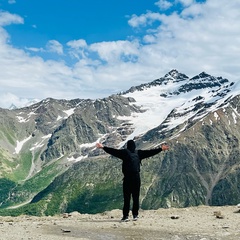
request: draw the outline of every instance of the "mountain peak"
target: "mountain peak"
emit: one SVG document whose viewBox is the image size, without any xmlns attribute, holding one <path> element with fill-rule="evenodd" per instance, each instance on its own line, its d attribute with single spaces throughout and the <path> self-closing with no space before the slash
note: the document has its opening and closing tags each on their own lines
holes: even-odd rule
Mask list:
<svg viewBox="0 0 240 240">
<path fill-rule="evenodd" d="M 207 78 L 212 76 L 210 75 L 205 72 L 201 72 L 200 74 L 195 76 L 195 77 L 192 78 L 192 80 L 202 79 Z"/>
<path fill-rule="evenodd" d="M 179 72 L 175 69 L 172 70 L 164 76 L 164 78 L 170 80 L 168 79 L 172 79 L 175 83 L 176 82 L 188 79 L 189 77 L 184 74 L 183 74 Z"/>
<path fill-rule="evenodd" d="M 178 78 L 176 77 L 180 74 L 179 73 L 176 69 L 174 69 L 172 70 L 163 77 L 167 77 L 166 78 L 170 76 L 174 78 Z"/>
</svg>

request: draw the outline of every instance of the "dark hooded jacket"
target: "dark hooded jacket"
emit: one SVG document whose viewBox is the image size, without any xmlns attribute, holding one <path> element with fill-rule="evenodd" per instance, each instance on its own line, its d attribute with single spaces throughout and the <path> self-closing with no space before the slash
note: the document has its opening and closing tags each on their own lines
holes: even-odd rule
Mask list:
<svg viewBox="0 0 240 240">
<path fill-rule="evenodd" d="M 127 148 L 129 151 L 134 152 L 136 148 L 135 142 L 133 140 L 129 140 L 128 142 L 127 140 Z"/>
<path fill-rule="evenodd" d="M 105 152 L 122 160 L 123 161 L 122 166 L 122 171 L 124 175 L 128 175 L 131 174 L 136 171 L 139 172 L 140 172 L 140 166 L 142 159 L 144 159 L 155 155 L 162 151 L 162 149 L 161 147 L 156 149 L 146 150 L 136 150 L 136 146 L 134 141 L 133 140 L 129 140 L 127 143 L 127 148 L 125 149 L 116 149 L 104 146 L 103 149 Z M 138 159 L 138 165 L 139 165 L 137 169 L 133 171 L 130 166 L 130 162 L 134 160 L 136 160 L 137 157 Z"/>
</svg>

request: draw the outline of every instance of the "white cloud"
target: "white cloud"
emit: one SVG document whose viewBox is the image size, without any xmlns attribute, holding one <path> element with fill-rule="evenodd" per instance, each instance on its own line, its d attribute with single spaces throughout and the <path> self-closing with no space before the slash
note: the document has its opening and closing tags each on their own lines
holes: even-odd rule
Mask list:
<svg viewBox="0 0 240 240">
<path fill-rule="evenodd" d="M 158 13 L 154 13 L 149 11 L 145 14 L 141 14 L 143 15 L 138 16 L 134 14 L 130 20 L 128 21 L 129 25 L 135 28 L 142 26 L 150 25 L 155 21 L 162 21 L 162 20 L 165 16 L 165 15 Z"/>
<path fill-rule="evenodd" d="M 89 48 L 92 51 L 97 52 L 100 59 L 107 62 L 111 65 L 117 63 L 115 62 L 123 61 L 123 62 L 127 61 L 131 61 L 133 57 L 138 55 L 138 48 L 139 46 L 137 41 L 132 42 L 128 41 L 117 41 L 113 42 L 104 42 L 92 44 Z"/>
<path fill-rule="evenodd" d="M 11 4 L 15 4 L 17 2 L 14 0 L 8 0 L 8 3 Z"/>
<path fill-rule="evenodd" d="M 146 43 L 156 43 L 156 37 L 153 35 L 148 34 L 150 35 L 146 35 L 143 37 L 143 41 Z"/>
<path fill-rule="evenodd" d="M 85 40 L 84 39 L 80 39 L 78 40 L 74 40 L 67 42 L 67 46 L 71 47 L 70 48 L 70 50 L 68 50 L 70 56 L 79 60 L 83 58 L 86 58 L 85 54 L 85 48 L 86 50 L 88 46 Z"/>
<path fill-rule="evenodd" d="M 8 33 L 3 27 L 10 24 L 23 24 L 23 19 L 19 16 L 5 12 L 0 12 L 0 64 L 1 68 L 0 75 L 0 107 L 9 107 L 13 103 L 21 103 L 22 99 L 33 98 L 43 99 L 47 97 L 71 99 L 76 98 L 96 98 L 106 96 L 121 90 L 126 90 L 131 86 L 151 81 L 164 75 L 173 68 L 177 69 L 191 77 L 203 71 L 216 76 L 222 76 L 234 80 L 239 79 L 240 73 L 239 57 L 240 53 L 240 1 L 222 0 L 220 5 L 219 0 L 207 0 L 206 3 L 198 4 L 194 1 L 181 0 L 181 4 L 185 6 L 182 12 L 165 15 L 161 12 L 153 12 L 149 11 L 140 15 L 133 15 L 129 22 L 136 34 L 127 40 L 94 43 L 89 44 L 83 39 L 69 41 L 61 44 L 57 39 L 48 42 L 47 48 L 38 48 L 30 47 L 23 49 L 14 48 L 9 42 L 10 38 Z M 41 56 L 48 50 L 58 53 L 60 60 L 44 60 Z M 29 55 L 29 50 L 36 57 Z M 159 5 L 165 1 L 157 1 Z"/>
<path fill-rule="evenodd" d="M 160 9 L 161 10 L 166 10 L 170 8 L 171 6 L 172 8 L 173 3 L 169 2 L 171 1 L 163 0 L 160 0 L 154 4 L 157 5 Z"/>
<path fill-rule="evenodd" d="M 14 23 L 17 24 L 22 24 L 24 23 L 23 18 L 22 18 L 19 16 L 15 14 L 12 14 L 8 12 L 2 11 L 0 9 L 0 27 L 3 26 L 9 25 Z"/>
<path fill-rule="evenodd" d="M 1 11 L 0 9 L 0 45 L 0 50 L 4 46 L 7 41 L 9 41 L 9 35 L 5 29 L 2 27 L 12 24 L 23 24 L 24 22 L 23 18 L 15 14 L 11 14 L 7 12 Z"/>
<path fill-rule="evenodd" d="M 143 14 L 138 17 L 135 14 L 129 22 L 133 27 L 148 24 L 150 28 L 153 21 L 158 21 L 159 25 L 151 34 L 147 33 L 144 39 L 154 43 L 151 45 L 143 46 L 140 52 L 145 54 L 148 58 L 152 59 L 152 66 L 156 63 L 167 68 L 176 68 L 189 74 L 193 74 L 199 71 L 206 71 L 212 74 L 221 75 L 232 78 L 238 78 L 239 74 L 239 66 L 238 59 L 240 48 L 239 42 L 240 40 L 240 28 L 238 27 L 240 23 L 240 12 L 235 10 L 240 8 L 240 2 L 230 2 L 226 0 L 220 4 L 218 0 L 210 0 L 205 4 L 198 4 L 194 3 L 187 8 L 179 15 L 175 13 L 169 16 L 157 13 L 149 13 Z"/>
<path fill-rule="evenodd" d="M 20 98 L 20 97 L 8 92 L 6 93 L 0 94 L 0 105 L 6 107 L 6 108 L 11 107 L 11 104 L 14 104 L 16 106 L 26 106 L 31 102 L 35 102 L 40 100 L 36 99 L 22 98 Z"/>
<path fill-rule="evenodd" d="M 68 46 L 74 49 L 84 48 L 87 47 L 87 44 L 85 40 L 84 39 L 80 39 L 78 40 L 73 40 L 68 42 L 67 45 Z"/>
<path fill-rule="evenodd" d="M 54 40 L 50 40 L 49 42 L 48 40 L 47 46 L 47 50 L 51 52 L 54 52 L 61 55 L 63 54 L 63 48 L 62 43 L 61 45 L 58 41 Z"/>
<path fill-rule="evenodd" d="M 128 22 L 128 24 L 132 27 L 138 27 L 140 25 L 146 25 L 146 18 L 145 14 L 140 16 L 138 16 L 134 14 Z"/>
<path fill-rule="evenodd" d="M 29 47 L 25 47 L 26 50 L 34 52 L 44 52 L 46 51 L 42 48 Z"/>
<path fill-rule="evenodd" d="M 189 6 L 194 3 L 194 0 L 178 0 L 179 2 L 185 6 Z"/>
<path fill-rule="evenodd" d="M 201 4 L 194 4 L 190 6 L 189 7 L 184 9 L 181 14 L 182 17 L 191 17 L 195 18 L 201 15 L 202 13 L 203 15 L 206 10 L 206 8 Z"/>
</svg>

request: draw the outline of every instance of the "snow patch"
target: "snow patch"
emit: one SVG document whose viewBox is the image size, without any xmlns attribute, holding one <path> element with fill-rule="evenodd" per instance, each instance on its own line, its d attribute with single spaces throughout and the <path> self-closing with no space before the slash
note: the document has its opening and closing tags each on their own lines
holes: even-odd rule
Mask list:
<svg viewBox="0 0 240 240">
<path fill-rule="evenodd" d="M 40 148 L 44 146 L 44 142 L 45 140 L 50 138 L 51 136 L 51 134 L 49 134 L 42 137 L 43 141 L 42 139 L 41 141 L 34 144 L 33 145 L 32 149 L 31 147 L 30 150 L 30 151 L 34 151 L 35 149 Z"/>
<path fill-rule="evenodd" d="M 59 116 L 57 117 L 57 121 L 61 120 L 63 117 Z"/>
<path fill-rule="evenodd" d="M 18 141 L 17 139 L 17 145 L 15 149 L 15 152 L 13 153 L 18 154 L 20 152 L 24 144 L 25 143 L 29 140 L 30 140 L 32 136 L 30 135 L 29 137 L 21 141 Z"/>
<path fill-rule="evenodd" d="M 51 137 L 52 135 L 53 134 L 50 134 L 46 135 L 41 138 L 46 139 L 47 139 Z"/>
<path fill-rule="evenodd" d="M 218 112 L 214 112 L 214 116 L 216 120 L 216 121 L 220 118 L 218 114 L 216 113 Z"/>
<path fill-rule="evenodd" d="M 24 123 L 29 121 L 31 116 L 36 114 L 34 112 L 30 112 L 27 116 L 27 118 L 25 118 L 21 116 L 16 116 L 16 117 L 18 120 L 19 121 L 17 122 Z M 18 113 L 21 114 L 25 114 L 22 112 Z"/>
<path fill-rule="evenodd" d="M 78 162 L 88 157 L 88 155 L 84 156 L 80 156 L 76 158 L 72 157 L 74 156 L 67 158 L 67 161 L 71 162 L 75 161 L 73 162 Z"/>
<path fill-rule="evenodd" d="M 29 121 L 29 119 L 21 117 L 22 116 L 16 116 L 16 118 L 17 118 L 19 123 L 24 123 Z"/>
<path fill-rule="evenodd" d="M 68 110 L 62 111 L 66 114 L 67 114 L 68 117 L 72 115 L 73 113 L 74 115 L 75 108 L 73 108 Z"/>
<path fill-rule="evenodd" d="M 233 113 L 232 111 L 232 116 L 235 124 L 237 124 L 237 116 L 234 111 Z"/>
</svg>

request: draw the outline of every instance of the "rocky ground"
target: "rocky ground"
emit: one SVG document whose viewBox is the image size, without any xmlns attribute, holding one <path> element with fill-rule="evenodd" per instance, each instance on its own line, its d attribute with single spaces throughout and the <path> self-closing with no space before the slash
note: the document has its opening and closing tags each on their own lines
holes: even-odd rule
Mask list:
<svg viewBox="0 0 240 240">
<path fill-rule="evenodd" d="M 60 240 L 64 239 L 121 240 L 125 239 L 130 240 L 156 240 L 154 239 L 164 240 L 240 240 L 240 212 L 238 206 L 211 207 L 204 206 L 186 208 L 176 209 L 177 208 L 142 211 L 141 210 L 138 221 L 120 222 L 121 214 L 121 210 L 115 210 L 108 212 L 93 215 L 74 212 L 70 214 L 65 214 L 60 216 L 46 217 L 20 216 L 20 217 L 0 217 L 0 240 Z"/>
</svg>

